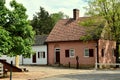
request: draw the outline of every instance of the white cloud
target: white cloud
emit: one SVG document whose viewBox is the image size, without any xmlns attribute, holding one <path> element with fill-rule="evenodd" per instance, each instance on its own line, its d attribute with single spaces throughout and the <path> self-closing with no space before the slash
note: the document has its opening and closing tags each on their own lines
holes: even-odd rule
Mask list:
<svg viewBox="0 0 120 80">
<path fill-rule="evenodd" d="M 53 13 L 61 11 L 71 17 L 72 17 L 73 13 L 72 15 L 73 12 L 71 11 L 75 8 L 76 8 L 80 10 L 80 16 L 83 16 L 85 11 L 83 8 L 83 7 L 87 5 L 86 3 L 81 0 L 15 0 L 18 2 L 23 4 L 27 9 L 27 13 L 29 17 L 29 19 L 32 19 L 34 13 L 39 11 L 40 6 L 44 8 L 46 8 L 44 9 L 50 13 Z M 8 6 L 8 3 L 12 0 L 6 0 Z"/>
</svg>

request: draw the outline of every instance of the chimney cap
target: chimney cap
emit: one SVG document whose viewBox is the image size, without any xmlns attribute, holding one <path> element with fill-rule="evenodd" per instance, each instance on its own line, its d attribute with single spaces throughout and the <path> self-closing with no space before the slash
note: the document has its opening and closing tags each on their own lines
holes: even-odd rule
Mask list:
<svg viewBox="0 0 120 80">
<path fill-rule="evenodd" d="M 75 10 L 79 11 L 80 10 L 76 8 L 72 10 L 77 11 Z"/>
</svg>

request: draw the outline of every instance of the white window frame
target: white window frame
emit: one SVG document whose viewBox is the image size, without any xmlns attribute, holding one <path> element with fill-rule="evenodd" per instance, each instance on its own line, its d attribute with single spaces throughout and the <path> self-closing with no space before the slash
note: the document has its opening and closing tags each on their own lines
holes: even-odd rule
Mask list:
<svg viewBox="0 0 120 80">
<path fill-rule="evenodd" d="M 54 63 L 56 63 L 56 52 L 60 52 L 60 48 L 55 48 L 54 51 Z"/>
<path fill-rule="evenodd" d="M 69 49 L 69 57 L 75 57 L 75 49 Z M 71 55 L 72 54 L 74 55 Z"/>
<path fill-rule="evenodd" d="M 39 57 L 38 56 L 39 59 L 43 58 L 44 60 L 43 53 L 46 53 L 44 52 L 46 51 L 38 51 Z M 44 54 L 45 56 L 46 59 L 46 55 Z"/>
<path fill-rule="evenodd" d="M 84 51 L 84 57 L 89 57 L 89 48 L 85 48 Z M 87 52 L 88 55 L 86 55 L 86 50 L 88 50 L 88 54 Z"/>
</svg>

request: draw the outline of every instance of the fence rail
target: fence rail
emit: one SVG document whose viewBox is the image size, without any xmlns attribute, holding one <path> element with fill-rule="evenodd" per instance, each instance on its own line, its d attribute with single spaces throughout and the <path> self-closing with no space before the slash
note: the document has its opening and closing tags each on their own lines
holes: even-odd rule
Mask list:
<svg viewBox="0 0 120 80">
<path fill-rule="evenodd" d="M 119 65 L 120 67 L 120 63 L 97 63 L 97 65 Z"/>
<path fill-rule="evenodd" d="M 4 76 L 3 75 L 3 65 L 4 64 L 0 63 L 0 77 Z"/>
<path fill-rule="evenodd" d="M 97 63 L 95 64 L 96 66 L 95 67 L 97 70 L 98 66 L 97 68 L 98 65 L 101 66 L 103 65 L 108 66 L 106 65 L 111 66 L 119 66 L 120 69 L 120 63 Z"/>
</svg>

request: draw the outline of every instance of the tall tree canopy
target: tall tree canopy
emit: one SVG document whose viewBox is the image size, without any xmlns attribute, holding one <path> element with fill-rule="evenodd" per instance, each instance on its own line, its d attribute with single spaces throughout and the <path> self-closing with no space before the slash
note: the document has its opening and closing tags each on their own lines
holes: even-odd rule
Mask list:
<svg viewBox="0 0 120 80">
<path fill-rule="evenodd" d="M 120 36 L 119 38 L 120 32 L 119 33 L 120 25 L 120 0 L 88 0 L 89 7 L 86 8 L 88 12 L 87 11 L 87 15 L 92 16 L 98 16 L 104 19 L 105 20 L 107 25 L 110 29 L 112 37 L 111 39 L 113 39 L 119 41 L 120 41 Z"/>
<path fill-rule="evenodd" d="M 4 28 L 0 26 L 0 56 L 5 54 L 9 52 L 9 51 L 12 47 L 12 41 L 11 43 L 12 38 L 9 36 L 9 32 L 4 29 Z"/>
<path fill-rule="evenodd" d="M 68 18 L 70 17 L 66 15 L 62 12 L 57 12 L 59 13 L 54 13 L 50 15 L 54 22 L 54 26 L 56 23 L 57 22 L 61 19 Z"/>
<path fill-rule="evenodd" d="M 87 0 L 89 5 L 88 6 L 86 9 L 87 9 L 86 12 L 87 10 L 87 15 L 92 16 L 92 17 L 99 16 L 98 19 L 102 18 L 106 24 L 105 25 L 108 31 L 109 31 L 110 37 L 107 37 L 107 39 L 111 40 L 115 40 L 117 42 L 116 46 L 117 44 L 116 48 L 117 50 L 116 54 L 117 53 L 116 55 L 117 59 L 116 61 L 118 62 L 118 56 L 119 58 L 118 50 L 118 46 L 120 43 L 120 0 Z"/>
<path fill-rule="evenodd" d="M 31 26 L 32 24 L 33 28 L 36 32 L 36 34 L 42 35 L 43 34 L 49 34 L 54 24 L 53 25 L 53 21 L 48 12 L 42 7 L 40 7 L 40 11 L 35 14 L 32 21 L 31 22 Z"/>
<path fill-rule="evenodd" d="M 95 17 L 88 17 L 85 19 L 81 21 L 80 22 L 79 24 L 85 27 L 83 28 L 86 28 L 86 35 L 85 35 L 81 37 L 80 36 L 80 40 L 86 41 L 91 40 L 97 40 L 101 38 L 101 34 L 103 30 L 105 22 L 104 21 L 102 18 L 94 16 Z"/>
<path fill-rule="evenodd" d="M 35 33 L 30 25 L 29 21 L 27 20 L 26 9 L 23 5 L 18 3 L 14 0 L 11 1 L 10 4 L 10 5 L 12 9 L 10 11 L 7 7 L 6 9 L 5 2 L 5 0 L 1 0 L 0 3 L 0 26 L 1 26 L 0 30 L 3 30 L 3 33 L 0 34 L 0 46 L 4 46 L 3 43 L 6 43 L 6 49 L 4 49 L 0 48 L 3 50 L 0 50 L 1 53 L 11 56 L 22 55 L 26 56 L 31 54 L 32 53 L 31 49 L 32 43 L 33 45 L 34 35 Z M 8 43 L 9 45 L 7 48 Z"/>
<path fill-rule="evenodd" d="M 55 13 L 51 14 L 50 15 L 48 11 L 47 11 L 42 7 L 40 7 L 40 11 L 35 14 L 32 21 L 31 20 L 31 24 L 36 32 L 36 34 L 42 35 L 45 34 L 49 34 L 52 29 L 58 20 L 65 18 L 67 18 L 69 17 L 62 12 Z"/>
</svg>

